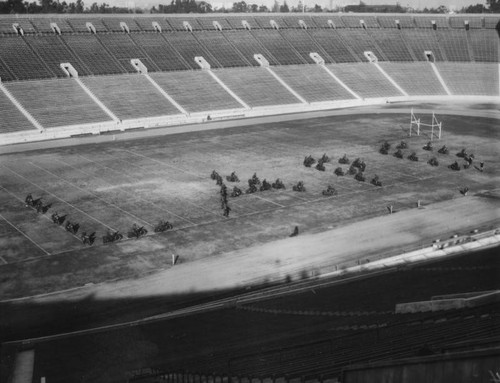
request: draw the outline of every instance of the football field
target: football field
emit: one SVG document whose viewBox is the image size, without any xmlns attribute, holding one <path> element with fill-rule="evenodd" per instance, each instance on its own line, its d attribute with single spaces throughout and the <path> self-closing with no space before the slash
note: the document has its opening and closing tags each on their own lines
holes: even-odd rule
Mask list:
<svg viewBox="0 0 500 383">
<path fill-rule="evenodd" d="M 136 277 L 170 267 L 173 253 L 185 263 L 286 238 L 297 225 L 301 233 L 318 233 L 370 218 L 388 214 L 388 205 L 396 212 L 415 208 L 418 200 L 424 206 L 443 201 L 466 198 L 461 192 L 467 186 L 470 195 L 479 195 L 497 190 L 500 172 L 497 146 L 499 133 L 496 120 L 485 118 L 438 115 L 444 126 L 441 140 L 434 139 L 432 152 L 422 149 L 430 139 L 430 132 L 423 130 L 421 135 L 409 137 L 409 113 L 337 116 L 271 123 L 223 129 L 9 154 L 0 156 L 0 267 L 1 271 L 0 290 L 4 299 L 61 290 L 86 284 Z M 220 199 L 220 187 L 209 177 L 214 169 L 221 175 L 230 193 L 235 185 L 244 192 L 240 197 L 228 197 L 230 217 L 224 217 Z M 247 194 L 248 181 L 255 173 L 261 181 L 273 182 L 278 178 L 284 182 L 286 190 L 274 189 Z M 352 162 L 358 158 L 366 163 L 365 182 L 357 180 L 347 172 L 350 166 L 337 162 L 345 154 Z M 26 207 L 24 201 L 28 192 L 50 207 L 44 215 Z M 323 171 L 303 166 L 304 157 L 311 155 L 317 160 L 325 154 L 330 158 Z M 55 212 L 80 228 L 74 235 L 53 222 L 50 217 Z M 102 238 L 108 230 L 121 232 L 125 237 L 121 241 L 103 244 Z M 138 239 L 126 237 L 134 224 L 145 227 L 149 233 Z M 154 233 L 154 227 L 161 219 L 173 223 L 173 229 L 160 233 Z M 469 169 L 464 169 L 465 160 L 455 155 L 464 149 L 475 157 Z M 93 246 L 84 245 L 80 239 L 83 232 L 97 234 Z M 402 159 L 393 155 L 402 140 L 408 143 Z M 307 191 L 295 192 L 291 187 L 302 180 Z M 391 146 L 387 155 L 380 154 L 379 149 L 386 140 Z M 234 170 L 241 181 L 235 183 L 225 180 Z M 329 197 L 321 194 L 331 184 L 337 193 Z M 443 144 L 449 148 L 449 154 L 441 154 L 437 151 Z M 448 168 L 455 160 L 460 166 L 460 172 Z M 383 186 L 375 186 L 370 182 L 377 175 Z M 438 167 L 427 164 L 433 156 L 439 161 Z M 340 166 L 345 174 L 338 177 L 333 171 Z M 413 152 L 417 153 L 418 162 L 406 158 Z M 430 122 L 431 115 L 420 115 L 423 121 Z M 484 171 L 479 171 L 480 161 L 485 163 Z"/>
</svg>

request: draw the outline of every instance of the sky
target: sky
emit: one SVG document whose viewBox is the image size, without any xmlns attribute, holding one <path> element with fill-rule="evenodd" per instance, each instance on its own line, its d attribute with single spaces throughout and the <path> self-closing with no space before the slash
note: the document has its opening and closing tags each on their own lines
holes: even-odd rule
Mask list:
<svg viewBox="0 0 500 383">
<path fill-rule="evenodd" d="M 478 4 L 476 3 L 486 4 L 486 0 L 394 0 L 363 0 L 364 4 L 371 5 L 386 4 L 395 5 L 398 3 L 404 7 L 410 7 L 418 9 L 422 9 L 426 7 L 431 8 L 436 8 L 443 5 L 452 10 L 458 10 L 465 6 Z M 99 3 L 105 2 L 111 6 L 127 7 L 131 8 L 135 7 L 150 9 L 153 5 L 164 4 L 169 4 L 171 0 L 84 0 L 87 7 L 95 1 Z M 359 4 L 359 0 L 304 0 L 306 6 L 313 7 L 315 3 L 328 8 L 333 4 L 333 7 L 340 6 L 340 7 L 352 4 Z M 204 0 L 217 7 L 225 6 L 230 9 L 233 3 L 241 0 Z M 274 4 L 274 0 L 244 0 L 249 4 L 255 4 L 259 5 L 264 4 L 270 8 Z M 290 7 L 297 5 L 298 0 L 285 0 Z M 277 0 L 282 4 L 284 0 Z"/>
</svg>

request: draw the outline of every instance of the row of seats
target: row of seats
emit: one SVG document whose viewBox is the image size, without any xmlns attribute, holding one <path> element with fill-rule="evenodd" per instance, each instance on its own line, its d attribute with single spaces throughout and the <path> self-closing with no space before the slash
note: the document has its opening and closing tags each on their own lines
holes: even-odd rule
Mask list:
<svg viewBox="0 0 500 383">
<path fill-rule="evenodd" d="M 395 87 L 376 66 L 370 63 L 345 63 L 341 64 L 329 64 L 324 67 L 316 65 L 300 65 L 278 66 L 272 69 L 290 88 L 309 103 L 373 98 L 382 98 L 403 96 L 402 92 Z M 5 82 L 5 86 L 42 125 L 48 128 L 69 125 L 107 121 L 111 120 L 72 79 L 47 79 L 43 80 Z M 173 115 L 182 113 L 144 76 L 139 74 L 122 74 L 118 75 L 80 77 L 84 84 L 121 120 Z M 233 96 L 206 71 L 191 71 L 149 73 L 152 79 L 188 113 L 238 109 L 244 107 Z M 265 68 L 255 67 L 214 69 L 213 73 L 246 104 L 251 107 L 297 104 L 302 102 Z M 498 64 L 488 63 L 438 63 L 437 67 L 452 95 L 470 95 L 499 96 L 499 77 Z M 394 63 L 389 62 L 378 64 L 409 96 L 436 95 L 447 95 L 429 63 Z M 32 128 L 22 115 L 14 111 L 9 113 L 10 117 L 2 120 L 2 132 Z M 0 110 L 17 109 L 7 100 L 2 100 Z M 354 93 L 347 90 L 334 78 L 336 77 Z"/>
<path fill-rule="evenodd" d="M 426 51 L 432 51 L 433 60 L 455 62 L 498 62 L 498 46 L 494 30 L 472 30 L 467 32 L 458 30 L 375 30 L 353 29 L 333 30 L 318 29 L 309 31 L 288 29 L 282 31 L 261 29 L 252 31 L 234 31 L 214 32 L 202 31 L 191 33 L 174 32 L 168 33 L 130 33 L 79 34 L 8 36 L 0 37 L 0 75 L 3 81 L 65 77 L 59 64 L 67 62 L 72 64 L 81 76 L 92 75 L 133 73 L 137 70 L 130 63 L 131 59 L 140 59 L 150 72 L 179 70 L 200 69 L 194 57 L 203 57 L 213 68 L 255 66 L 259 65 L 254 56 L 259 53 L 272 65 L 314 64 L 311 53 L 316 52 L 328 63 L 366 62 L 365 52 L 370 51 L 381 61 L 403 62 L 408 61 L 427 61 Z"/>
<path fill-rule="evenodd" d="M 186 30 L 186 21 L 192 30 L 214 30 L 216 22 L 223 30 L 232 29 L 245 29 L 244 21 L 251 29 L 272 29 L 276 27 L 281 29 L 320 28 L 366 28 L 370 29 L 383 28 L 401 28 L 413 28 L 464 29 L 466 23 L 473 29 L 495 29 L 499 21 L 498 17 L 494 15 L 473 15 L 455 16 L 433 15 L 401 15 L 393 16 L 379 15 L 341 15 L 337 14 L 317 15 L 256 15 L 252 16 L 228 15 L 187 16 L 175 17 L 147 16 L 135 17 L 128 15 L 98 17 L 92 16 L 61 17 L 57 15 L 38 17 L 0 17 L 0 33 L 8 34 L 17 33 L 11 24 L 17 23 L 26 33 L 53 33 L 50 23 L 56 23 L 62 32 L 87 32 L 86 22 L 93 24 L 97 32 L 113 32 L 122 30 L 122 22 L 126 23 L 127 27 L 130 31 L 155 31 L 154 21 L 163 30 L 177 31 Z"/>
<path fill-rule="evenodd" d="M 109 116 L 100 108 L 76 82 L 70 79 L 50 79 L 38 81 L 8 82 L 5 86 L 10 92 L 29 112 L 42 126 L 49 128 L 81 124 L 97 123 L 111 120 Z"/>
</svg>

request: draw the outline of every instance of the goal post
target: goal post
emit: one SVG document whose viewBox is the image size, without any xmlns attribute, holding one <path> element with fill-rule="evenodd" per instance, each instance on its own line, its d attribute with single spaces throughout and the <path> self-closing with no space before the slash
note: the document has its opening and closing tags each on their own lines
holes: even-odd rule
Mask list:
<svg viewBox="0 0 500 383">
<path fill-rule="evenodd" d="M 415 134 L 418 136 L 420 135 L 421 127 L 425 127 L 430 128 L 430 140 L 432 141 L 434 138 L 441 139 L 442 131 L 442 122 L 439 121 L 433 111 L 431 122 L 430 124 L 421 122 L 421 119 L 417 117 L 414 113 L 413 108 L 411 109 L 409 137 Z"/>
</svg>

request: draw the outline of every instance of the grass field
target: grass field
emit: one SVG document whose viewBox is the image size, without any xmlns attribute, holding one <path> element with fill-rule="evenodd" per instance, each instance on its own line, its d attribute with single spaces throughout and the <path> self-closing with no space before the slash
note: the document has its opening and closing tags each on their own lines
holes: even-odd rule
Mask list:
<svg viewBox="0 0 500 383">
<path fill-rule="evenodd" d="M 168 267 L 173 253 L 186 262 L 287 237 L 296 224 L 302 233 L 316 233 L 370 217 L 387 214 L 387 206 L 392 204 L 397 211 L 413 208 L 419 199 L 423 205 L 463 197 L 458 190 L 466 185 L 473 195 L 498 188 L 500 171 L 497 146 L 499 135 L 495 120 L 475 117 L 439 116 L 443 123 L 443 138 L 435 143 L 433 152 L 422 150 L 430 136 L 408 137 L 409 115 L 373 115 L 329 117 L 166 136 L 128 141 L 8 154 L 0 157 L 0 293 L 4 299 L 74 287 L 87 283 L 134 277 Z M 285 182 L 286 190 L 271 190 L 229 199 L 230 218 L 223 217 L 219 199 L 219 188 L 209 176 L 213 169 L 224 177 L 235 170 L 241 181 L 235 184 L 225 182 L 231 190 L 234 184 L 244 190 L 248 188 L 247 181 L 254 173 L 271 182 L 278 178 Z M 348 166 L 338 164 L 338 159 L 345 154 L 352 160 L 358 157 L 366 162 L 366 182 L 358 182 L 351 176 L 337 177 L 333 172 L 338 165 L 347 170 Z M 149 234 L 139 239 L 126 239 L 113 244 L 103 244 L 101 238 L 108 229 L 127 233 L 134 223 L 145 226 Z M 463 148 L 476 155 L 475 163 L 468 170 L 454 171 L 447 167 L 456 160 L 465 163 L 455 155 Z M 55 211 L 80 225 L 79 233 L 74 236 L 51 222 L 50 214 Z M 332 159 L 323 172 L 301 165 L 305 155 L 320 158 L 324 152 Z M 24 206 L 24 198 L 29 193 L 53 206 L 44 215 Z M 161 218 L 173 222 L 174 230 L 155 235 L 153 227 Z M 98 239 L 93 247 L 83 245 L 78 235 L 83 232 L 97 232 Z M 393 157 L 394 148 L 403 139 L 409 144 L 404 160 Z M 385 139 L 393 145 L 388 156 L 377 152 Z M 337 189 L 338 195 L 326 198 L 321 192 L 330 184 Z M 292 191 L 292 185 L 303 180 L 308 191 L 301 193 Z M 437 154 L 437 148 L 445 144 L 450 148 L 450 155 Z M 369 183 L 376 174 L 384 185 L 378 188 Z M 405 157 L 413 151 L 420 157 L 419 162 L 412 162 Z M 426 163 L 434 155 L 439 161 L 439 167 L 432 167 Z M 485 161 L 485 172 L 480 172 L 473 166 Z"/>
</svg>

